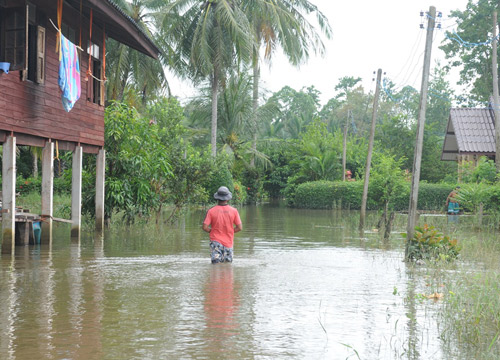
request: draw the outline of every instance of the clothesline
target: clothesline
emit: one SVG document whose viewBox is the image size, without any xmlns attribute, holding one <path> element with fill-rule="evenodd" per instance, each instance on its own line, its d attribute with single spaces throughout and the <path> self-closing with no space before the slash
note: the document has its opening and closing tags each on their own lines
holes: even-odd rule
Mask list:
<svg viewBox="0 0 500 360">
<path fill-rule="evenodd" d="M 49 17 L 49 20 L 57 32 L 61 33 L 61 31 L 53 22 Z M 75 47 L 79 50 L 83 52 L 85 50 L 83 49 L 79 46 L 75 45 Z"/>
<path fill-rule="evenodd" d="M 105 82 L 108 80 L 106 79 L 100 79 L 96 77 L 91 73 L 87 74 L 88 75 L 89 75 L 94 79 L 101 82 Z M 51 23 L 57 32 L 61 33 L 60 29 L 56 26 L 50 18 L 49 19 L 50 23 Z M 84 50 L 80 47 L 76 45 L 74 46 L 79 50 L 83 52 Z"/>
</svg>

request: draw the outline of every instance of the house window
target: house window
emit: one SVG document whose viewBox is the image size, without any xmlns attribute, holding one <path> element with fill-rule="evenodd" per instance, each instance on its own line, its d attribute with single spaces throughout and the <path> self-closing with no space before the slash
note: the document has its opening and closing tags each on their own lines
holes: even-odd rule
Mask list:
<svg viewBox="0 0 500 360">
<path fill-rule="evenodd" d="M 92 74 L 94 77 L 89 79 L 88 100 L 91 102 L 102 105 L 104 104 L 103 93 L 101 83 L 98 79 L 102 79 L 102 67 L 100 59 L 100 46 L 96 44 L 91 44 L 89 43 L 87 47 L 87 53 L 91 54 Z"/>
<path fill-rule="evenodd" d="M 61 30 L 63 35 L 71 42 L 74 44 L 76 44 L 76 34 L 75 30 L 63 22 L 61 26 Z"/>
<path fill-rule="evenodd" d="M 35 6 L 27 3 L 26 7 L 2 8 L 0 19 L 1 23 L 0 30 L 0 59 L 1 61 L 10 63 L 10 71 L 22 70 L 22 79 L 42 83 L 44 82 L 45 74 L 45 28 L 40 26 L 40 20 Z"/>
<path fill-rule="evenodd" d="M 28 28 L 28 41 L 27 45 L 28 51 L 27 61 L 28 59 L 27 74 L 27 79 L 34 82 L 36 77 L 36 62 L 37 40 L 37 36 L 38 38 L 37 32 L 36 19 L 36 12 L 32 11 L 29 11 L 30 17 L 29 15 Z"/>
<path fill-rule="evenodd" d="M 1 51 L 1 57 L 2 61 L 10 63 L 10 70 L 21 70 L 25 68 L 26 34 L 26 9 L 23 7 L 19 8 L 14 8 L 2 9 L 2 15 L 1 19 L 2 23 L 1 36 L 1 42 L 2 46 Z"/>
</svg>

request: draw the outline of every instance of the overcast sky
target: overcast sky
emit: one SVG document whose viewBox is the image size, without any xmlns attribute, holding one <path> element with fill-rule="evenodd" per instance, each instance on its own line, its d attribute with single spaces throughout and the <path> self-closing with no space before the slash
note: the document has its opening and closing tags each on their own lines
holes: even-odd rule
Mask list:
<svg viewBox="0 0 500 360">
<path fill-rule="evenodd" d="M 456 29 L 456 25 L 449 16 L 451 10 L 464 10 L 468 0 L 309 0 L 318 7 L 329 20 L 333 34 L 332 39 L 324 41 L 327 52 L 324 57 L 311 56 L 306 64 L 297 69 L 289 65 L 284 57 L 279 52 L 274 55 L 271 66 L 263 64 L 261 74 L 262 86 L 273 93 L 287 85 L 297 90 L 313 85 L 322 93 L 321 98 L 323 104 L 335 95 L 334 88 L 340 78 L 345 76 L 362 77 L 365 92 L 373 91 L 375 87 L 373 72 L 380 67 L 395 84 L 398 89 L 409 84 L 420 90 L 425 42 L 426 30 L 419 27 L 422 22 L 426 28 L 427 19 L 420 16 L 420 11 L 428 12 L 430 5 L 435 6 L 437 12 L 442 12 L 442 30 L 436 29 L 431 63 L 434 67 L 436 59 L 442 59 L 444 64 L 444 54 L 438 47 L 444 38 L 444 30 Z M 172 92 L 182 100 L 195 94 L 189 83 L 170 80 Z M 457 79 L 456 74 L 451 74 L 449 81 L 453 83 Z"/>
</svg>

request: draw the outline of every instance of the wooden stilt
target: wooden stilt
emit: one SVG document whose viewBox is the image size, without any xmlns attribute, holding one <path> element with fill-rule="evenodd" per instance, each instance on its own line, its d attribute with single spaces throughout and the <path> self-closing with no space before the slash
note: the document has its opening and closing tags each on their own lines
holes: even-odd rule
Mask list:
<svg viewBox="0 0 500 360">
<path fill-rule="evenodd" d="M 16 138 L 13 136 L 8 136 L 3 144 L 2 182 L 2 236 L 2 253 L 14 255 L 15 243 L 15 197 L 16 175 Z"/>
</svg>

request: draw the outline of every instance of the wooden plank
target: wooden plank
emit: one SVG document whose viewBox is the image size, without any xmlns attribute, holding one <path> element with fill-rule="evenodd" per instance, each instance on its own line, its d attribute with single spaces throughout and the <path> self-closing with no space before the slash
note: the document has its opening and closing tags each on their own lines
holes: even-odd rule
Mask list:
<svg viewBox="0 0 500 360">
<path fill-rule="evenodd" d="M 72 221 L 67 219 L 57 218 L 53 217 L 53 221 L 61 222 L 63 223 L 67 223 L 71 224 L 72 222 Z"/>
</svg>

